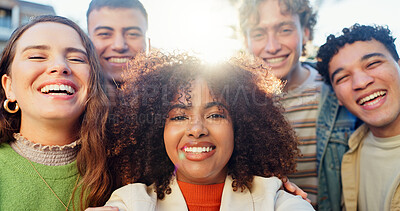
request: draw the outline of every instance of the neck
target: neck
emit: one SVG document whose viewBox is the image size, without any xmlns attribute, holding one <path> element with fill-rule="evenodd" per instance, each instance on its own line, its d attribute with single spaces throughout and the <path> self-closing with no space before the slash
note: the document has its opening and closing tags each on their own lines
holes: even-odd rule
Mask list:
<svg viewBox="0 0 400 211">
<path fill-rule="evenodd" d="M 63 120 L 49 121 L 37 121 L 33 122 L 27 121 L 21 118 L 21 125 L 20 132 L 25 138 L 34 143 L 39 143 L 43 145 L 60 145 L 60 146 L 72 143 L 74 141 L 78 138 L 79 128 L 79 124 L 77 121 L 71 122 Z"/>
<path fill-rule="evenodd" d="M 372 133 L 375 137 L 386 138 L 395 136 L 400 135 L 400 114 L 396 119 L 389 124 L 384 126 L 378 127 L 376 127 L 369 125 L 368 126 Z"/>
<path fill-rule="evenodd" d="M 302 66 L 300 62 L 298 62 L 298 63 L 294 68 L 284 79 L 288 80 L 287 81 L 287 83 L 284 88 L 284 91 L 289 91 L 294 89 L 298 87 L 302 84 L 303 84 L 305 80 L 309 77 L 310 73 L 310 71 L 304 67 Z"/>
</svg>

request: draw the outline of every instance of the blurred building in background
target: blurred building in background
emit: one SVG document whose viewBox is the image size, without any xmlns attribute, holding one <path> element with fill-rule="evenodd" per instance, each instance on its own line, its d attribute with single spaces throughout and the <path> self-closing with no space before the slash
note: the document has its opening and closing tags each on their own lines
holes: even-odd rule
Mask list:
<svg viewBox="0 0 400 211">
<path fill-rule="evenodd" d="M 51 6 L 35 3 L 18 0 L 0 0 L 0 51 L 2 51 L 12 32 L 19 26 L 29 21 L 32 17 L 40 15 L 50 14 L 55 15 L 55 9 Z"/>
</svg>

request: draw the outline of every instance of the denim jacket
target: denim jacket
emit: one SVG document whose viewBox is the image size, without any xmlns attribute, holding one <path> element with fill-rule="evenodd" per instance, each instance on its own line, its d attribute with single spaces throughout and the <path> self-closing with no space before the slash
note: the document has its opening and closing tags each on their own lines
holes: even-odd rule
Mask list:
<svg viewBox="0 0 400 211">
<path fill-rule="evenodd" d="M 332 88 L 328 85 L 324 83 L 321 90 L 321 99 L 319 103 L 319 115 L 317 121 L 316 136 L 317 134 L 317 158 L 318 178 L 319 182 L 318 187 L 318 210 L 330 210 L 337 211 L 341 210 L 342 199 L 341 198 L 342 193 L 341 176 L 341 164 L 343 156 L 348 149 L 348 140 L 351 134 L 356 128 L 357 119 L 344 107 L 339 105 L 338 100 Z"/>
</svg>

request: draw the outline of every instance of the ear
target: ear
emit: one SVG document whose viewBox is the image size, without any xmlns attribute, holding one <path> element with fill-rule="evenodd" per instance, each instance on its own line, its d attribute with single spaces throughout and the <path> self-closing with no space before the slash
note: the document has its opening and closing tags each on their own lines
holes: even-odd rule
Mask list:
<svg viewBox="0 0 400 211">
<path fill-rule="evenodd" d="M 338 101 L 339 105 L 342 106 L 343 106 L 343 104 L 339 99 Z"/>
<path fill-rule="evenodd" d="M 12 102 L 16 101 L 16 98 L 11 86 L 12 82 L 11 77 L 6 74 L 4 74 L 1 79 L 2 86 L 5 92 L 6 98 L 10 100 Z"/>
<path fill-rule="evenodd" d="M 146 49 L 146 54 L 149 54 L 147 53 L 151 51 L 151 40 L 148 36 L 147 38 Z"/>
<path fill-rule="evenodd" d="M 248 50 L 250 45 L 249 44 L 249 40 L 247 35 L 244 35 L 244 37 L 243 42 L 245 43 L 243 43 L 246 49 Z"/>
<path fill-rule="evenodd" d="M 310 39 L 310 29 L 308 28 L 304 28 L 303 31 L 303 38 L 302 42 L 304 46 Z"/>
</svg>

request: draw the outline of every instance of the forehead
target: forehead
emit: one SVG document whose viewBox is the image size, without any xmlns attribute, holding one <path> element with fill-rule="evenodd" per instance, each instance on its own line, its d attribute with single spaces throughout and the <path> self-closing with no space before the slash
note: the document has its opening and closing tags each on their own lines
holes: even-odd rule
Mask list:
<svg viewBox="0 0 400 211">
<path fill-rule="evenodd" d="M 299 15 L 297 14 L 292 14 L 288 12 L 286 7 L 284 3 L 280 3 L 280 1 L 276 0 L 269 0 L 261 2 L 258 6 L 258 9 L 259 19 L 257 22 L 261 25 L 278 24 L 276 23 L 291 21 L 300 26 L 300 22 Z"/>
<path fill-rule="evenodd" d="M 88 17 L 88 27 L 90 31 L 100 26 L 104 26 L 116 29 L 128 27 L 137 27 L 141 28 L 144 33 L 147 29 L 147 23 L 145 17 L 142 12 L 138 9 L 134 8 L 114 8 L 104 7 L 97 10 L 93 10 Z"/>
<path fill-rule="evenodd" d="M 71 27 L 67 25 L 59 23 L 51 22 L 41 22 L 43 23 L 38 23 L 32 26 L 25 31 L 20 37 L 17 42 L 17 49 L 21 49 L 31 45 L 45 45 L 67 47 L 72 47 L 77 48 L 84 49 L 81 39 L 78 33 Z"/>
<path fill-rule="evenodd" d="M 357 41 L 351 44 L 346 44 L 341 48 L 338 51 L 332 58 L 329 64 L 329 72 L 331 73 L 338 68 L 342 67 L 343 68 L 354 63 L 361 62 L 361 58 L 366 55 L 374 53 L 379 53 L 383 55 L 388 59 L 392 58 L 391 54 L 381 42 L 380 42 L 373 39 L 369 41 Z"/>
</svg>

